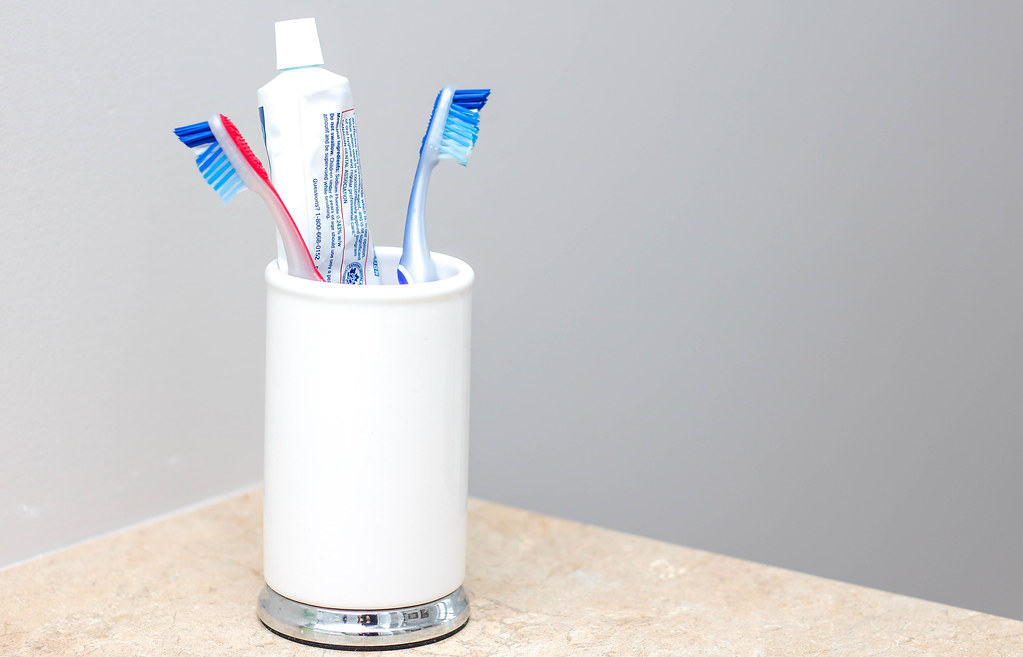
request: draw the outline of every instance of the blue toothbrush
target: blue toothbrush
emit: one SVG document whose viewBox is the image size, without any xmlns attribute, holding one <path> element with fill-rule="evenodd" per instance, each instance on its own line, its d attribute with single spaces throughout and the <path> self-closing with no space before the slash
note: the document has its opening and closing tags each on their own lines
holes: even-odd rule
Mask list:
<svg viewBox="0 0 1023 657">
<path fill-rule="evenodd" d="M 447 86 L 438 94 L 423 143 L 408 206 L 403 242 L 403 249 L 398 268 L 398 279 L 401 284 L 435 281 L 439 278 L 431 258 L 425 230 L 425 209 L 427 193 L 431 172 L 441 159 L 453 159 L 465 166 L 478 137 L 479 111 L 487 101 L 490 89 L 455 90 L 454 86 Z"/>
</svg>

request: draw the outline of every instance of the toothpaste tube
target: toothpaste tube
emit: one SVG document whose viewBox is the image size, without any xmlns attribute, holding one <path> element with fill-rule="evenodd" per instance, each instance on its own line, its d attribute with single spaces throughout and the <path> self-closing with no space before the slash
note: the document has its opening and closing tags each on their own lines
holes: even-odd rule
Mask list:
<svg viewBox="0 0 1023 657">
<path fill-rule="evenodd" d="M 349 79 L 321 68 L 323 61 L 314 18 L 276 22 L 277 68 L 281 73 L 258 90 L 258 104 L 270 166 L 270 177 L 284 203 L 291 213 L 319 271 L 328 283 L 380 284 L 379 267 L 367 223 L 353 101 Z M 286 263 L 282 244 L 279 239 L 278 263 Z"/>
</svg>

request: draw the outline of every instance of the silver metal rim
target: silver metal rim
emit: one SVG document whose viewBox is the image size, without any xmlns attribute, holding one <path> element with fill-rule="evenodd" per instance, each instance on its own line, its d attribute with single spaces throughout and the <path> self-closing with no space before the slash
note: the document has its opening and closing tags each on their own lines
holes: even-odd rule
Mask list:
<svg viewBox="0 0 1023 657">
<path fill-rule="evenodd" d="M 441 599 L 425 604 L 402 608 L 379 610 L 346 610 L 320 607 L 291 600 L 265 586 L 258 597 L 257 616 L 271 631 L 298 642 L 337 648 L 366 649 L 380 649 L 406 647 L 438 641 L 460 630 L 469 621 L 469 600 L 462 587 Z"/>
</svg>

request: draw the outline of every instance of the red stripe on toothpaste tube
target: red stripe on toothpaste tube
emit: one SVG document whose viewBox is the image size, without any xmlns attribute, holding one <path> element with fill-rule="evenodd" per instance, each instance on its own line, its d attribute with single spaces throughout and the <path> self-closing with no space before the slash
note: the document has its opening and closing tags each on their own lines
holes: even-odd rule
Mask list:
<svg viewBox="0 0 1023 657">
<path fill-rule="evenodd" d="M 380 284 L 379 267 L 367 222 L 352 93 L 348 79 L 322 68 L 323 60 L 314 18 L 308 18 L 275 23 L 278 75 L 258 90 L 257 98 L 273 184 L 295 221 L 322 276 L 328 283 Z M 279 239 L 278 262 L 286 261 Z"/>
</svg>

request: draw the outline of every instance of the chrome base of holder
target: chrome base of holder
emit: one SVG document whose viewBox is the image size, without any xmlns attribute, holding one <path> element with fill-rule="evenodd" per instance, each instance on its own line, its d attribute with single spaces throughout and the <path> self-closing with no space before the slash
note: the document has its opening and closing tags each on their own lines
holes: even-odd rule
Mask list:
<svg viewBox="0 0 1023 657">
<path fill-rule="evenodd" d="M 299 602 L 283 597 L 265 585 L 258 598 L 257 615 L 264 625 L 276 634 L 298 642 L 322 647 L 357 650 L 380 650 L 411 647 L 436 642 L 457 632 L 465 626 L 469 619 L 469 601 L 462 587 L 447 596 L 430 603 L 402 608 L 378 610 L 346 610 L 320 607 Z"/>
</svg>

